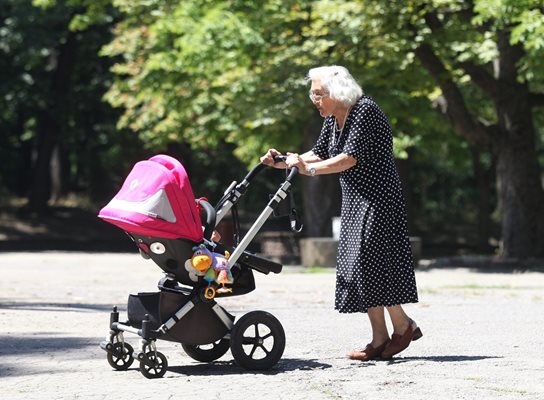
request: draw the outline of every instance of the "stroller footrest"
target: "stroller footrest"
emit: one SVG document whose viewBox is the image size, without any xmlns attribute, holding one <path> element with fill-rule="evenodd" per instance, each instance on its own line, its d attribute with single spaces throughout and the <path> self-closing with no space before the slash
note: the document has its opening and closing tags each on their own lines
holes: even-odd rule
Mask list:
<svg viewBox="0 0 544 400">
<path fill-rule="evenodd" d="M 255 270 L 264 274 L 268 274 L 272 272 L 277 274 L 281 272 L 283 267 L 282 265 L 273 261 L 251 254 L 244 252 L 239 260 L 251 268 Z"/>
</svg>

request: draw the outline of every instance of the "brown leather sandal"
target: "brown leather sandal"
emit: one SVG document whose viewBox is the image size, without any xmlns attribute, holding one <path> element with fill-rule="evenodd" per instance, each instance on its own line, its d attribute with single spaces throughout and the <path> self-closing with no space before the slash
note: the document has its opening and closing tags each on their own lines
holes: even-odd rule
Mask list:
<svg viewBox="0 0 544 400">
<path fill-rule="evenodd" d="M 423 335 L 420 328 L 416 326 L 416 329 L 411 328 L 415 321 L 410 320 L 410 324 L 403 335 L 393 334 L 390 342 L 383 352 L 381 354 L 381 358 L 386 359 L 391 359 L 395 355 L 406 349 L 410 345 L 411 341 L 419 340 Z"/>
<path fill-rule="evenodd" d="M 353 360 L 368 361 L 373 359 L 380 358 L 381 353 L 383 352 L 390 340 L 388 339 L 381 345 L 375 348 L 371 344 L 367 344 L 363 350 L 353 350 L 347 353 L 348 358 Z"/>
</svg>

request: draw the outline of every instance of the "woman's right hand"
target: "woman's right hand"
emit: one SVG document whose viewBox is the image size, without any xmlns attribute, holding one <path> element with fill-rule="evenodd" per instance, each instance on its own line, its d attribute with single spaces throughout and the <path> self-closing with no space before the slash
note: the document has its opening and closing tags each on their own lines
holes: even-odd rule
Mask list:
<svg viewBox="0 0 544 400">
<path fill-rule="evenodd" d="M 278 168 L 285 168 L 285 164 L 284 162 L 280 162 L 276 163 L 274 160 L 275 157 L 281 155 L 281 153 L 275 149 L 272 148 L 267 151 L 267 153 L 260 158 L 261 163 L 262 163 L 266 165 Z"/>
</svg>

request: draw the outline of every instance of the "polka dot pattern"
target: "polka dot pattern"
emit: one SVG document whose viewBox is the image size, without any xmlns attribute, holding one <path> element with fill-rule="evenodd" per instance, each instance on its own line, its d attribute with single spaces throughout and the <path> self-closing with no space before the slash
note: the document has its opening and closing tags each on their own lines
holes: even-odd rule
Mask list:
<svg viewBox="0 0 544 400">
<path fill-rule="evenodd" d="M 364 95 L 352 108 L 346 121 L 342 133 L 337 133 L 335 116 L 325 118 L 321 133 L 313 149 L 314 153 L 323 160 L 344 153 L 354 157 L 357 161 L 357 165 L 339 174 L 342 193 L 341 224 L 336 273 L 335 309 L 342 313 L 367 312 L 369 307 L 414 303 L 418 301 L 413 258 L 408 235 L 405 205 L 401 187 L 392 152 L 392 130 L 385 115 L 370 97 Z"/>
</svg>

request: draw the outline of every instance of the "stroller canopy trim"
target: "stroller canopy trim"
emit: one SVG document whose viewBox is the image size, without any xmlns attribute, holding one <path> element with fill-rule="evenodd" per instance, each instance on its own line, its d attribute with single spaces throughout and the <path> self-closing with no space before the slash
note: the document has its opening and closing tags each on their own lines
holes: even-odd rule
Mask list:
<svg viewBox="0 0 544 400">
<path fill-rule="evenodd" d="M 200 242 L 203 238 L 202 225 L 188 176 L 182 164 L 174 158 L 164 155 L 158 155 L 149 159 L 136 163 L 124 182 L 122 187 L 112 200 L 99 212 L 99 218 L 117 226 L 129 233 L 173 239 L 177 238 L 188 239 L 195 242 Z"/>
<path fill-rule="evenodd" d="M 165 191 L 161 188 L 159 191 L 147 199 L 140 202 L 133 202 L 114 198 L 108 203 L 107 208 L 117 209 L 125 211 L 129 211 L 164 220 L 172 223 L 176 223 L 176 218 Z"/>
</svg>

